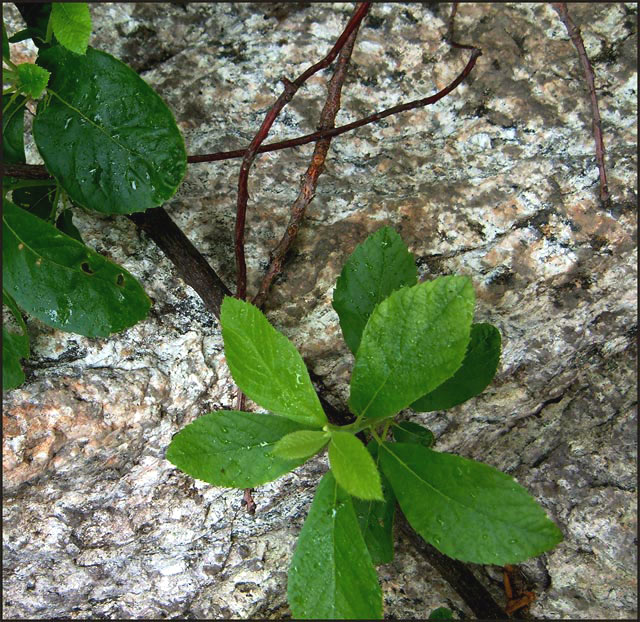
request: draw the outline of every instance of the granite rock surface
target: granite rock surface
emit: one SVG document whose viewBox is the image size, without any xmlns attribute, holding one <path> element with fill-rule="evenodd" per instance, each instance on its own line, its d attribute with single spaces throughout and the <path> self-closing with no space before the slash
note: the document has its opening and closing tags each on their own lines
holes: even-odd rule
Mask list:
<svg viewBox="0 0 640 622">
<path fill-rule="evenodd" d="M 310 368 L 322 377 L 334 403 L 345 404 L 353 358 L 343 342 L 330 296 L 341 266 L 356 244 L 383 224 L 395 226 L 417 258 L 422 279 L 455 272 L 472 277 L 478 298 L 476 320 L 494 323 L 503 335 L 503 357 L 495 381 L 482 395 L 447 412 L 402 414 L 433 429 L 438 449 L 481 460 L 513 475 L 538 499 L 566 536 L 556 549 L 520 566 L 538 596 L 529 611 L 535 618 L 626 619 L 637 617 L 636 358 L 637 316 L 637 4 L 570 4 L 596 73 L 612 202 L 606 209 L 600 204 L 588 95 L 576 52 L 550 4 L 461 4 L 456 23 L 459 38 L 484 50 L 471 76 L 450 95 L 433 106 L 399 115 L 335 139 L 298 241 L 266 304 L 268 318 L 295 342 Z M 33 353 L 24 386 L 3 395 L 3 613 L 13 618 L 280 618 L 290 616 L 286 601 L 286 571 L 317 482 L 328 466 L 324 455 L 256 491 L 257 514 L 245 513 L 241 493 L 193 481 L 163 458 L 173 434 L 202 413 L 233 406 L 234 388 L 224 357 L 219 324 L 150 239 L 126 219 L 78 212 L 74 219 L 88 244 L 138 277 L 155 303 L 147 320 L 109 339 L 90 339 L 53 330 L 27 317 Z M 102 3 L 91 5 L 94 28 L 91 44 L 124 60 L 163 96 L 175 115 L 191 155 L 246 146 L 280 89 L 280 77 L 294 78 L 328 51 L 352 12 L 354 4 Z M 339 124 L 442 89 L 463 69 L 468 53 L 451 49 L 443 41 L 450 4 L 375 4 L 361 29 L 343 93 Z M 175 198 L 164 206 L 231 288 L 234 281 L 233 230 L 238 161 L 191 165 Z M 312 150 L 311 145 L 258 157 L 251 176 L 247 239 L 250 293 L 256 290 L 270 250 L 280 237 Z M 395 561 L 379 568 L 387 618 L 424 618 L 439 605 L 470 615 L 463 601 L 399 533 Z M 275 141 L 315 130 L 330 71 L 314 76 L 279 117 L 270 135 Z M 498 569 L 477 567 L 478 576 L 504 604 Z M 17 10 L 3 6 L 9 34 L 22 27 Z M 27 43 L 15 47 L 22 60 L 34 60 L 35 49 Z M 29 147 L 29 162 L 39 162 L 36 149 Z"/>
</svg>

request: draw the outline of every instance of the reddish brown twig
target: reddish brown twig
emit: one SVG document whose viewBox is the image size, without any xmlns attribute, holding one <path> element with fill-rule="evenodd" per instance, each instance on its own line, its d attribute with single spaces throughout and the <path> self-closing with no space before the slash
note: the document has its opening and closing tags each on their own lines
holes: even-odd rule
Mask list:
<svg viewBox="0 0 640 622">
<path fill-rule="evenodd" d="M 307 207 L 314 198 L 317 186 L 318 179 L 323 170 L 329 147 L 332 139 L 331 137 L 320 139 L 316 143 L 310 165 L 304 175 L 301 190 L 292 206 L 290 220 L 280 241 L 272 251 L 269 265 L 264 276 L 258 292 L 253 300 L 253 304 L 260 307 L 264 304 L 269 290 L 273 281 L 281 271 L 285 256 L 295 241 Z M 334 127 L 336 116 L 340 108 L 341 91 L 346 75 L 349 62 L 358 31 L 357 27 L 351 34 L 340 54 L 332 77 L 328 85 L 328 94 L 320 118 L 318 128 L 322 130 Z"/>
<path fill-rule="evenodd" d="M 285 87 L 282 93 L 269 110 L 260 128 L 244 154 L 238 181 L 238 190 L 235 235 L 235 249 L 237 276 L 236 297 L 243 299 L 246 295 L 246 266 L 244 248 L 244 237 L 247 205 L 248 201 L 248 176 L 259 147 L 266 138 L 271 127 L 280 112 L 306 80 L 317 72 L 330 65 L 344 45 L 352 32 L 357 28 L 369 9 L 371 3 L 365 2 L 359 4 L 344 30 L 328 54 L 320 61 L 310 67 L 292 82 L 285 78 L 281 79 Z"/>
<path fill-rule="evenodd" d="M 592 113 L 592 124 L 600 182 L 600 200 L 606 205 L 609 201 L 609 193 L 604 158 L 605 149 L 603 141 L 599 109 L 594 80 L 594 72 L 586 52 L 580 30 L 570 17 L 566 3 L 552 3 L 553 7 L 564 24 L 573 43 L 578 52 L 579 58 L 582 65 L 590 97 Z"/>
</svg>

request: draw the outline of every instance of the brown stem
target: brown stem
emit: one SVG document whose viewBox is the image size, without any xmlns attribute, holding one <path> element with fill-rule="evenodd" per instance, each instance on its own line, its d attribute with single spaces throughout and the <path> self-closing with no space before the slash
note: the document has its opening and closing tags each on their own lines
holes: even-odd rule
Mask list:
<svg viewBox="0 0 640 622">
<path fill-rule="evenodd" d="M 330 137 L 321 139 L 316 143 L 310 165 L 304 175 L 301 189 L 299 194 L 292 206 L 290 220 L 280 241 L 272 252 L 270 262 L 264 276 L 258 292 L 253 300 L 253 304 L 260 307 L 264 304 L 270 288 L 275 278 L 280 274 L 285 257 L 295 240 L 307 208 L 315 195 L 318 179 L 324 168 L 327 153 L 332 139 Z M 357 28 L 352 32 L 340 54 L 332 77 L 329 83 L 327 98 L 321 114 L 318 128 L 321 130 L 333 128 L 335 124 L 335 119 L 340 107 L 341 90 L 345 79 L 349 62 L 358 32 Z"/>
<path fill-rule="evenodd" d="M 243 299 L 246 297 L 246 265 L 244 249 L 244 239 L 247 203 L 248 203 L 248 176 L 259 147 L 266 138 L 271 127 L 280 112 L 306 80 L 320 70 L 330 65 L 344 45 L 352 32 L 357 28 L 369 9 L 370 3 L 364 2 L 359 5 L 342 33 L 328 54 L 320 61 L 310 67 L 292 82 L 285 78 L 282 80 L 285 87 L 282 93 L 267 113 L 260 128 L 244 154 L 238 181 L 238 194 L 236 208 L 235 249 L 237 271 L 236 284 L 236 297 Z"/>
<path fill-rule="evenodd" d="M 609 201 L 609 193 L 604 158 L 605 151 L 602 134 L 600 115 L 594 80 L 594 72 L 586 52 L 580 30 L 570 17 L 566 3 L 552 3 L 553 7 L 564 24 L 573 43 L 578 52 L 579 58 L 582 65 L 587 86 L 589 92 L 592 112 L 592 127 L 595 144 L 596 156 L 599 172 L 601 201 L 606 205 Z"/>
</svg>

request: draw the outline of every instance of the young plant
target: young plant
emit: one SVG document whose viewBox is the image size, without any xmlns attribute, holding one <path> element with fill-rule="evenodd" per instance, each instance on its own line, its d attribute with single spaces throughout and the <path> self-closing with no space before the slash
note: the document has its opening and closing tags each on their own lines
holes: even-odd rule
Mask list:
<svg viewBox="0 0 640 622">
<path fill-rule="evenodd" d="M 88 46 L 92 26 L 87 3 L 42 3 L 19 6 L 28 27 L 9 39 L 3 25 L 4 80 L 11 86 L 3 92 L 3 146 L 5 163 L 25 164 L 24 137 L 24 113 L 29 100 L 39 100 L 33 122 L 33 139 L 53 180 L 25 180 L 3 177 L 3 303 L 8 311 L 3 322 L 3 390 L 14 388 L 25 380 L 19 361 L 29 356 L 29 341 L 20 309 L 57 329 L 100 338 L 131 326 L 146 316 L 152 303 L 132 274 L 85 246 L 72 220 L 69 205 L 108 214 L 129 214 L 160 205 L 174 194 L 186 171 L 186 149 L 172 114 L 162 100 L 133 70 L 112 56 Z M 39 50 L 36 64 L 11 62 L 10 43 L 32 38 Z"/>
<path fill-rule="evenodd" d="M 382 618 L 382 596 L 374 565 L 393 560 L 392 528 L 396 501 L 415 530 L 442 553 L 460 560 L 482 564 L 513 564 L 550 549 L 562 539 L 561 532 L 529 494 L 513 478 L 485 464 L 432 449 L 433 434 L 418 424 L 393 420 L 407 406 L 419 411 L 442 410 L 460 403 L 484 390 L 496 372 L 500 354 L 499 330 L 488 324 L 473 324 L 474 290 L 468 277 L 446 276 L 418 284 L 414 259 L 397 233 L 385 226 L 357 247 L 346 263 L 337 282 L 333 301 L 345 340 L 355 355 L 349 404 L 356 422 L 340 427 L 328 423 L 301 356 L 289 340 L 273 328 L 256 306 L 230 297 L 222 305 L 221 324 L 227 362 L 237 386 L 270 414 L 229 411 L 212 412 L 199 418 L 175 435 L 165 457 L 189 475 L 214 485 L 247 488 L 269 482 L 300 465 L 327 446 L 330 468 L 319 484 L 289 568 L 288 597 L 294 618 Z"/>
</svg>

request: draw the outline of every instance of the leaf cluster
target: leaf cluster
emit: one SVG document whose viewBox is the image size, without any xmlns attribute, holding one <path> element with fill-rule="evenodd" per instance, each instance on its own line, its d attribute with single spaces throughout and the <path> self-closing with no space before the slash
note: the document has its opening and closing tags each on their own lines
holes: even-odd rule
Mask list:
<svg viewBox="0 0 640 622">
<path fill-rule="evenodd" d="M 9 37 L 3 25 L 3 50 L 4 76 L 10 86 L 3 94 L 3 148 L 6 163 L 25 164 L 24 117 L 28 102 L 38 100 L 32 128 L 34 142 L 53 180 L 25 180 L 3 177 L 3 344 L 3 390 L 15 388 L 25 380 L 20 360 L 29 356 L 29 340 L 21 312 L 27 313 L 53 328 L 101 338 L 131 326 L 146 316 L 152 302 L 132 274 L 87 247 L 73 221 L 72 210 L 80 209 L 108 214 L 129 214 L 160 205 L 175 193 L 186 171 L 186 149 L 172 113 L 161 99 L 130 67 L 113 57 L 88 45 L 92 29 L 89 7 L 86 3 L 17 4 L 28 27 Z M 36 63 L 13 64 L 10 44 L 32 37 L 39 51 Z"/>
<path fill-rule="evenodd" d="M 456 559 L 483 564 L 512 564 L 550 549 L 561 539 L 561 533 L 544 511 L 513 478 L 485 464 L 432 449 L 434 435 L 418 423 L 394 420 L 403 409 L 442 410 L 462 403 L 485 389 L 497 370 L 500 354 L 500 333 L 492 324 L 473 324 L 474 290 L 468 277 L 444 276 L 419 284 L 415 262 L 398 233 L 384 226 L 357 247 L 346 263 L 335 287 L 333 302 L 345 340 L 355 357 L 350 386 L 349 408 L 356 417 L 355 423 L 340 427 L 328 423 L 304 363 L 294 345 L 252 304 L 233 298 L 224 298 L 220 320 L 227 362 L 237 386 L 270 414 L 229 411 L 212 412 L 195 420 L 174 437 L 165 457 L 186 473 L 216 486 L 252 487 L 275 479 L 328 447 L 330 470 L 320 481 L 289 568 L 288 595 L 294 618 L 381 618 L 382 597 L 374 566 L 393 560 L 392 530 L 397 503 L 416 532 L 440 551 Z"/>
</svg>

